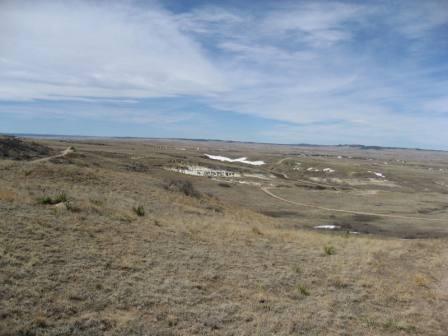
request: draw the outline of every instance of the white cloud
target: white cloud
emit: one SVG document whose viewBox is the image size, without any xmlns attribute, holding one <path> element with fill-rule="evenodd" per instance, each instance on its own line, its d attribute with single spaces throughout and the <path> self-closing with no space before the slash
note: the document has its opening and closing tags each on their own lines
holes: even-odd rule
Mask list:
<svg viewBox="0 0 448 336">
<path fill-rule="evenodd" d="M 433 100 L 430 100 L 424 103 L 424 105 L 425 111 L 434 112 L 438 114 L 446 114 L 448 117 L 448 96 L 444 96 Z"/>
<path fill-rule="evenodd" d="M 0 104 L 0 115 L 12 114 L 23 119 L 34 119 L 43 118 L 67 120 L 77 120 L 81 119 L 88 120 L 111 120 L 129 124 L 142 125 L 148 124 L 161 126 L 164 125 L 173 125 L 194 119 L 197 115 L 193 112 L 177 111 L 173 111 L 166 107 L 148 107 L 123 103 L 120 99 L 119 103 L 100 105 L 99 103 L 92 106 L 89 102 L 81 101 L 77 101 L 76 104 L 70 104 L 65 106 L 58 103 L 52 102 L 57 107 L 48 104 L 33 106 L 28 104 L 24 105 L 7 103 Z"/>
<path fill-rule="evenodd" d="M 409 38 L 416 39 L 421 38 L 431 30 L 448 24 L 448 2 L 445 0 L 424 0 L 426 1 L 406 2 L 406 1 L 398 4 L 399 15 L 392 17 L 388 12 L 388 20 L 393 27 Z"/>
<path fill-rule="evenodd" d="M 293 38 L 293 34 L 299 34 L 297 37 L 315 46 L 320 46 L 331 45 L 338 42 L 351 39 L 351 35 L 350 30 L 344 25 L 348 22 L 356 22 L 358 18 L 366 13 L 365 8 L 359 5 L 348 4 L 333 2 L 335 3 L 306 2 L 293 6 L 288 6 L 284 9 L 276 10 L 263 21 L 263 26 L 267 27 L 266 29 L 275 34 L 287 33 Z"/>
<path fill-rule="evenodd" d="M 0 58 L 0 99 L 23 99 L 65 97 L 155 97 L 185 94 L 210 94 L 222 91 L 226 86 L 220 74 L 205 56 L 198 43 L 180 32 L 170 14 L 154 5 L 142 8 L 133 7 L 132 3 L 104 2 L 9 1 L 1 4 L 0 17 L 2 32 L 0 36 Z"/>
<path fill-rule="evenodd" d="M 219 7 L 207 6 L 178 15 L 174 18 L 181 30 L 201 34 L 221 33 L 225 33 L 225 28 L 223 31 L 223 26 L 233 26 L 244 23 L 248 20 L 248 17 L 243 17 L 239 14 L 237 14 Z"/>
</svg>

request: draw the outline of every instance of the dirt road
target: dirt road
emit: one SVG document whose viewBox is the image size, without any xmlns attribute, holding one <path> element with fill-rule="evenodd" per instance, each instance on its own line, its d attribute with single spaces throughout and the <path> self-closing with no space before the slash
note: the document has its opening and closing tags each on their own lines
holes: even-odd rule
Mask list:
<svg viewBox="0 0 448 336">
<path fill-rule="evenodd" d="M 330 208 L 309 204 L 292 201 L 276 195 L 269 190 L 270 188 L 265 187 L 261 187 L 261 190 L 265 193 L 274 198 L 290 204 L 296 205 L 304 207 L 313 208 L 322 210 L 326 211 L 344 213 L 359 215 L 364 215 L 382 217 L 386 218 L 409 219 L 427 221 L 446 222 L 446 219 L 438 219 L 417 217 L 388 214 L 377 213 L 357 211 L 340 209 L 336 209 Z"/>
<path fill-rule="evenodd" d="M 46 162 L 52 159 L 66 156 L 67 155 L 74 152 L 73 146 L 72 148 L 71 146 L 67 148 L 64 151 L 59 154 L 44 158 L 37 159 L 29 162 L 33 163 Z"/>
</svg>

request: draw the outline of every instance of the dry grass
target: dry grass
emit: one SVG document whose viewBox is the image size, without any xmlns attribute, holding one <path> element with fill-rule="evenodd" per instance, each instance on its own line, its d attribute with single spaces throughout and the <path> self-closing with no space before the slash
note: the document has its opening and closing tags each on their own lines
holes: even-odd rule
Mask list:
<svg viewBox="0 0 448 336">
<path fill-rule="evenodd" d="M 278 219 L 263 215 L 229 200 L 206 194 L 197 179 L 189 181 L 202 197 L 192 197 L 181 190 L 164 189 L 164 179 L 158 173 L 122 171 L 119 159 L 97 153 L 79 157 L 67 157 L 75 163 L 39 163 L 35 165 L 0 160 L 0 335 L 335 335 L 445 335 L 448 328 L 448 249 L 446 239 L 403 240 L 378 236 L 327 234 L 284 227 Z M 46 195 L 58 195 L 62 190 L 76 211 L 59 210 L 53 205 L 37 204 L 36 198 Z M 140 216 L 133 209 L 138 204 L 144 208 L 146 216 Z M 78 153 L 83 153 L 83 147 L 77 145 Z"/>
</svg>

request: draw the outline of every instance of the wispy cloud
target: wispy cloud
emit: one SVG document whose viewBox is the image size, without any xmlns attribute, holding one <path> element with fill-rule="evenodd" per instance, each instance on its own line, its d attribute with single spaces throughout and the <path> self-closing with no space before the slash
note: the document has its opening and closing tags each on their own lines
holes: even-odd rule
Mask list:
<svg viewBox="0 0 448 336">
<path fill-rule="evenodd" d="M 92 104 L 120 101 L 137 103 L 143 100 L 164 97 L 196 99 L 216 113 L 234 112 L 284 123 L 268 131 L 260 131 L 260 136 L 277 137 L 297 141 L 299 132 L 309 135 L 309 142 L 316 142 L 317 136 L 305 130 L 319 130 L 321 138 L 333 142 L 350 142 L 367 133 L 372 141 L 418 143 L 421 134 L 427 135 L 425 142 L 436 144 L 445 133 L 439 125 L 446 124 L 448 81 L 448 43 L 442 37 L 448 35 L 448 7 L 446 1 L 398 1 L 391 5 L 388 1 L 362 2 L 335 1 L 265 2 L 261 5 L 232 6 L 224 4 L 211 6 L 207 2 L 174 13 L 163 7 L 163 2 L 115 1 L 2 1 L 0 15 L 0 100 L 8 101 L 31 100 L 59 101 L 76 100 L 90 101 L 98 116 L 104 114 Z M 164 114 L 154 109 L 132 112 L 136 105 L 131 105 L 118 113 L 110 112 L 109 116 L 118 120 L 125 118 L 139 122 L 162 122 Z M 191 110 L 178 110 L 173 120 L 181 120 L 180 115 L 195 117 Z"/>
<path fill-rule="evenodd" d="M 0 17 L 2 27 L 0 56 L 2 60 L 0 64 L 0 99 L 43 99 L 59 97 L 124 97 L 128 98 L 155 97 L 185 94 L 205 94 L 222 91 L 226 87 L 220 75 L 205 56 L 199 44 L 179 31 L 169 13 L 155 6 L 141 8 L 131 6 L 127 3 L 111 2 L 69 1 L 65 2 L 47 1 L 11 1 L 1 4 Z"/>
<path fill-rule="evenodd" d="M 275 10 L 266 17 L 263 21 L 263 27 L 266 27 L 266 33 L 283 34 L 287 34 L 297 41 L 308 43 L 314 46 L 325 46 L 351 39 L 352 36 L 350 28 L 346 26 L 349 23 L 356 23 L 360 17 L 365 16 L 369 11 L 364 6 L 334 2 L 321 3 L 317 2 L 306 2 L 288 6 L 281 9 Z"/>
<path fill-rule="evenodd" d="M 388 20 L 393 27 L 409 38 L 418 39 L 423 37 L 432 30 L 448 24 L 448 2 L 444 0 L 431 0 L 429 1 L 420 1 L 402 2 L 397 4 L 398 7 L 396 13 L 400 15 L 394 17 L 390 14 L 396 14 L 394 13 L 388 13 L 386 8 L 384 10 L 388 15 Z"/>
</svg>

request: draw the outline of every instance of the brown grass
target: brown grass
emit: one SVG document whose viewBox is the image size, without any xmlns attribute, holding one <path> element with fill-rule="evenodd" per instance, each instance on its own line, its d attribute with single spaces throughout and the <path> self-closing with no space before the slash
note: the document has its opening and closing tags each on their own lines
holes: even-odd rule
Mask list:
<svg viewBox="0 0 448 336">
<path fill-rule="evenodd" d="M 0 335 L 334 335 L 445 335 L 448 329 L 447 242 L 444 238 L 407 240 L 371 235 L 328 234 L 284 226 L 281 219 L 266 216 L 236 202 L 231 197 L 206 195 L 208 191 L 245 192 L 240 187 L 205 189 L 205 183 L 217 183 L 211 180 L 199 178 L 188 180 L 201 197 L 193 197 L 179 189 L 165 189 L 162 182 L 173 177 L 159 171 L 131 172 L 123 168 L 130 157 L 111 157 L 98 151 L 87 153 L 83 144 L 76 146 L 79 153 L 86 153 L 81 164 L 44 162 L 32 166 L 6 161 L 0 161 L 0 328 Z M 44 206 L 34 201 L 42 194 L 55 195 L 64 189 L 70 201 L 79 211 L 58 211 L 52 206 Z M 145 216 L 139 216 L 132 210 L 137 204 L 145 208 Z M 323 247 L 332 247 L 336 253 L 326 254 Z M 24 171 L 29 172 L 23 184 Z"/>
</svg>

